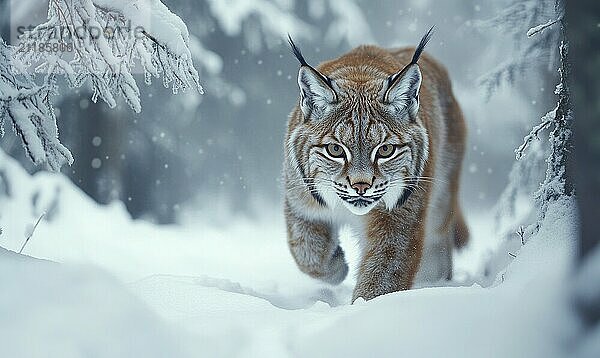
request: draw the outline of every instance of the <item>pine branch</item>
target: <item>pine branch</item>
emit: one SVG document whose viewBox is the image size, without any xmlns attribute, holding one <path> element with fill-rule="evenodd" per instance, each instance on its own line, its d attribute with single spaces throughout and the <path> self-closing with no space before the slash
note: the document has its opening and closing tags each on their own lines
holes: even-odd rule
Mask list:
<svg viewBox="0 0 600 358">
<path fill-rule="evenodd" d="M 4 120 L 8 119 L 18 137 L 20 138 L 28 158 L 36 165 L 47 163 L 51 170 L 58 170 L 64 164 L 71 164 L 74 160 L 68 149 L 59 142 L 55 115 L 51 102 L 51 98 L 55 93 L 55 88 L 52 82 L 41 85 L 36 85 L 31 75 L 25 72 L 20 72 L 23 66 L 12 55 L 12 48 L 0 38 L 0 127 L 3 126 Z"/>
<path fill-rule="evenodd" d="M 541 123 L 533 127 L 529 134 L 525 136 L 522 144 L 515 151 L 517 160 L 520 160 L 523 156 L 526 150 L 530 144 L 533 140 L 539 140 L 540 138 L 539 136 L 541 132 L 547 129 L 552 125 L 555 119 L 556 113 L 558 106 L 556 108 L 549 112 L 541 118 Z"/>
<path fill-rule="evenodd" d="M 557 19 L 553 20 L 549 20 L 549 21 L 543 24 L 541 24 L 531 28 L 527 31 L 527 35 L 528 37 L 532 37 L 540 33 L 546 29 L 561 21 L 562 19 L 562 15 L 557 18 Z"/>
<path fill-rule="evenodd" d="M 484 88 L 487 100 L 503 83 L 512 84 L 523 73 L 527 70 L 538 66 L 541 60 L 547 61 L 549 71 L 557 65 L 555 55 L 556 42 L 560 41 L 557 31 L 541 31 L 552 26 L 547 21 L 548 17 L 562 18 L 549 4 L 555 0 L 508 0 L 505 7 L 500 11 L 498 15 L 490 19 L 476 22 L 474 27 L 482 29 L 496 29 L 512 39 L 516 54 L 497 66 L 487 73 L 481 76 L 478 81 L 480 86 Z M 534 33 L 538 36 L 525 37 L 523 33 L 527 30 L 531 31 L 541 26 L 539 30 Z M 538 25 L 544 21 L 544 25 Z"/>
<path fill-rule="evenodd" d="M 174 94 L 192 87 L 203 93 L 189 47 L 189 35 L 186 25 L 160 1 L 142 2 L 131 0 L 50 0 L 47 21 L 24 33 L 15 55 L 12 47 L 2 41 L 0 48 L 1 59 L 0 70 L 0 134 L 3 134 L 3 124 L 5 117 L 11 122 L 16 134 L 21 140 L 28 156 L 35 165 L 47 163 L 52 170 L 59 170 L 64 163 L 70 164 L 74 161 L 71 153 L 60 143 L 51 98 L 57 91 L 56 76 L 63 76 L 71 88 L 80 87 L 86 83 L 91 86 L 93 103 L 100 98 L 112 108 L 116 106 L 119 94 L 136 113 L 141 111 L 140 91 L 133 73 L 137 65 L 141 65 L 145 75 L 145 82 L 149 85 L 151 77 L 162 77 L 165 87 L 171 87 Z M 43 83 L 37 86 L 29 69 L 33 65 L 35 72 L 45 74 Z M 142 37 L 135 34 L 141 29 Z"/>
</svg>

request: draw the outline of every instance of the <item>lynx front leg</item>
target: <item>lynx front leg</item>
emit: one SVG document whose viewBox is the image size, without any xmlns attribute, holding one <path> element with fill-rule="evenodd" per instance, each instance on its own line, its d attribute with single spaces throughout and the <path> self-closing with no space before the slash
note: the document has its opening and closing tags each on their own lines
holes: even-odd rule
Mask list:
<svg viewBox="0 0 600 358">
<path fill-rule="evenodd" d="M 288 234 L 288 244 L 291 252 L 300 270 L 312 277 L 326 282 L 332 284 L 338 284 L 342 282 L 348 273 L 348 267 L 345 261 L 344 253 L 339 244 L 335 232 L 330 225 L 323 222 L 313 222 L 298 217 L 288 212 L 286 215 Z"/>
<path fill-rule="evenodd" d="M 360 265 L 355 289 L 353 295 L 352 302 L 361 297 L 367 300 L 389 293 L 411 288 L 414 277 L 419 267 L 423 245 L 423 227 L 411 227 L 404 224 L 401 219 L 392 215 L 379 215 L 367 229 L 367 242 Z"/>
</svg>

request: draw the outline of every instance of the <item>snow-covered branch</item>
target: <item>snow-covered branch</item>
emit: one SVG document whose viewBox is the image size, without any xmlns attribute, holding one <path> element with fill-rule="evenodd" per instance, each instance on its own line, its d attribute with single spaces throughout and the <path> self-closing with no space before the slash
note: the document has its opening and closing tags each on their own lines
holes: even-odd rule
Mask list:
<svg viewBox="0 0 600 358">
<path fill-rule="evenodd" d="M 23 65 L 12 57 L 12 48 L 0 38 L 0 135 L 4 134 L 4 122 L 7 118 L 19 138 L 20 138 L 27 155 L 32 162 L 37 165 L 47 163 L 52 170 L 58 170 L 64 163 L 69 164 L 73 163 L 73 157 L 67 148 L 62 145 L 58 139 L 58 131 L 56 123 L 56 119 L 50 99 L 55 91 L 54 84 L 50 83 L 42 85 L 36 85 L 31 75 L 26 72 Z"/>
<path fill-rule="evenodd" d="M 555 0 L 554 8 L 556 13 L 556 18 L 530 28 L 527 32 L 527 37 L 532 37 L 542 32 L 546 29 L 562 21 L 564 16 L 564 8 L 560 0 Z"/>
<path fill-rule="evenodd" d="M 507 233 L 514 234 L 515 225 L 522 225 L 518 220 L 517 203 L 522 201 L 523 198 L 532 199 L 532 193 L 537 191 L 545 173 L 546 165 L 545 161 L 547 154 L 542 145 L 542 141 L 532 141 L 520 160 L 515 161 L 508 176 L 508 183 L 501 194 L 494 208 L 495 230 L 503 237 L 507 237 Z"/>
<path fill-rule="evenodd" d="M 527 36 L 530 37 L 534 36 L 557 23 L 562 19 L 562 15 L 558 18 L 554 20 L 549 20 L 549 21 L 543 24 L 538 25 L 529 29 L 527 32 Z"/>
<path fill-rule="evenodd" d="M 243 35 L 246 45 L 251 52 L 258 53 L 261 49 L 262 37 L 267 44 L 280 44 L 283 34 L 290 33 L 294 38 L 303 39 L 309 39 L 320 35 L 318 30 L 312 23 L 303 20 L 291 12 L 296 4 L 296 1 L 264 0 L 207 0 L 210 12 L 223 32 L 229 36 Z M 327 43 L 336 45 L 342 42 L 346 42 L 353 46 L 374 41 L 371 29 L 361 9 L 356 0 L 308 0 L 306 4 L 310 20 L 322 21 L 324 17 L 328 16 L 328 26 L 323 36 Z"/>
<path fill-rule="evenodd" d="M 493 29 L 511 37 L 517 54 L 494 68 L 479 78 L 479 83 L 484 89 L 488 98 L 504 83 L 512 84 L 522 74 L 531 67 L 537 66 L 542 60 L 547 62 L 549 71 L 555 69 L 558 63 L 556 44 L 560 42 L 560 32 L 551 26 L 562 19 L 562 10 L 554 5 L 556 0 L 507 0 L 505 8 L 496 16 L 490 19 L 476 22 L 476 27 L 482 29 Z M 550 31 L 542 31 L 546 29 Z M 527 36 L 523 33 L 527 32 Z"/>
<path fill-rule="evenodd" d="M 189 47 L 189 34 L 183 21 L 158 0 L 133 1 L 95 0 L 49 0 L 48 21 L 24 33 L 19 48 L 19 57 L 24 63 L 37 65 L 36 72 L 43 72 L 49 77 L 63 73 L 71 87 L 79 87 L 88 81 L 93 91 L 92 101 L 100 97 L 112 108 L 116 105 L 116 95 L 120 94 L 135 112 L 141 111 L 140 92 L 133 74 L 139 61 L 148 85 L 153 77 L 163 76 L 164 86 L 171 86 L 174 93 L 192 87 L 202 91 L 198 74 L 193 65 Z"/>
<path fill-rule="evenodd" d="M 253 1 L 241 0 L 207 0 L 210 11 L 221 28 L 228 36 L 235 36 L 241 34 L 243 29 L 252 33 L 251 37 L 258 38 L 261 36 L 254 31 L 263 31 L 263 35 L 270 35 L 281 38 L 284 33 L 311 35 L 315 29 L 289 12 L 294 3 L 266 0 L 257 0 Z M 253 18 L 259 22 L 260 26 L 245 27 L 245 25 L 248 20 Z M 255 46 L 261 42 L 256 42 Z"/>
<path fill-rule="evenodd" d="M 329 0 L 329 6 L 335 18 L 329 26 L 325 38 L 328 42 L 337 44 L 345 40 L 352 46 L 357 46 L 363 43 L 369 43 L 373 41 L 373 37 L 369 25 L 364 17 L 360 8 L 353 0 Z"/>
<path fill-rule="evenodd" d="M 539 136 L 541 132 L 545 130 L 552 125 L 556 115 L 557 107 L 551 111 L 547 113 L 541 119 L 541 123 L 540 123 L 532 128 L 528 135 L 525 136 L 522 144 L 515 150 L 516 158 L 518 161 L 524 156 L 525 151 L 533 140 L 539 140 L 540 138 Z"/>
<path fill-rule="evenodd" d="M 166 88 L 171 86 L 173 93 L 192 88 L 202 93 L 198 73 L 193 64 L 190 49 L 190 37 L 185 23 L 159 0 L 50 0 L 47 21 L 24 33 L 16 51 L 1 41 L 0 123 L 8 116 L 29 157 L 35 164 L 48 163 L 51 169 L 59 170 L 62 164 L 74 162 L 71 153 L 59 142 L 55 116 L 50 98 L 56 90 L 56 76 L 64 76 L 70 87 L 79 87 L 87 83 L 92 90 L 92 101 L 96 102 L 99 97 L 112 108 L 117 105 L 117 96 L 121 95 L 135 112 L 141 112 L 140 92 L 134 74 L 136 70 L 144 73 L 146 83 L 150 85 L 152 77 L 161 77 Z M 36 85 L 29 68 L 35 65 L 35 72 L 45 74 L 42 85 Z"/>
</svg>

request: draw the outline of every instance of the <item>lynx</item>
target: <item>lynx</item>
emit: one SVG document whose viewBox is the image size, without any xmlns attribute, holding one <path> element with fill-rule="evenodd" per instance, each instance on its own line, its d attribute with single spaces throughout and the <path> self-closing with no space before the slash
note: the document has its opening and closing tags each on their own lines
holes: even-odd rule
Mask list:
<svg viewBox="0 0 600 358">
<path fill-rule="evenodd" d="M 338 58 L 323 63 L 316 68 L 310 66 L 290 37 L 289 42 L 295 56 L 300 63 L 298 82 L 300 93 L 299 101 L 290 114 L 285 142 L 284 178 L 285 182 L 285 214 L 289 249 L 300 270 L 312 277 L 331 284 L 340 284 L 349 272 L 343 250 L 339 245 L 338 230 L 343 225 L 350 225 L 359 238 L 361 254 L 352 301 L 360 297 L 366 300 L 391 292 L 410 289 L 415 282 L 428 282 L 450 279 L 452 274 L 452 249 L 467 244 L 469 233 L 458 203 L 459 176 L 465 144 L 466 128 L 460 108 L 453 94 L 448 75 L 443 66 L 422 51 L 432 35 L 433 27 L 424 36 L 417 47 L 389 50 L 374 46 L 361 46 Z"/>
</svg>

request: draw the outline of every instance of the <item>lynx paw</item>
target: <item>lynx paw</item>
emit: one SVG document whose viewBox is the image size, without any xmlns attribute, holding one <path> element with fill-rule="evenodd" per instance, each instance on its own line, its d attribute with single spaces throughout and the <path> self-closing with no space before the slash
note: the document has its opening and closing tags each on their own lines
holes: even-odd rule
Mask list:
<svg viewBox="0 0 600 358">
<path fill-rule="evenodd" d="M 347 275 L 348 271 L 348 266 L 345 260 L 344 253 L 340 246 L 338 246 L 331 259 L 326 274 L 322 279 L 326 282 L 330 284 L 336 285 L 340 283 L 344 280 Z"/>
</svg>

